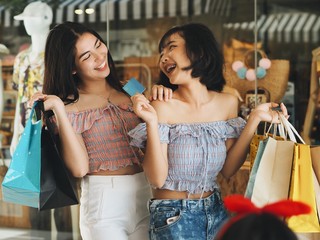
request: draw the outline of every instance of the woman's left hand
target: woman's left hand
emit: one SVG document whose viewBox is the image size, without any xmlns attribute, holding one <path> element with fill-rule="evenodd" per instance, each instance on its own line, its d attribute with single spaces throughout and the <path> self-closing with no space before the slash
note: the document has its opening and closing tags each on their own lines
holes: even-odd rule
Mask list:
<svg viewBox="0 0 320 240">
<path fill-rule="evenodd" d="M 250 114 L 250 116 L 255 115 L 259 117 L 261 122 L 262 121 L 276 123 L 280 123 L 279 114 L 278 112 L 280 112 L 288 119 L 289 117 L 288 112 L 286 106 L 282 103 L 281 102 L 280 107 L 281 111 L 279 110 L 275 110 L 273 109 L 279 106 L 279 104 L 272 102 L 268 102 L 270 103 L 264 103 L 257 106 Z"/>
<path fill-rule="evenodd" d="M 163 85 L 154 85 L 151 90 L 151 94 L 149 98 L 150 101 L 157 100 L 164 101 L 162 100 L 167 101 L 172 98 L 172 89 L 164 87 Z"/>
</svg>

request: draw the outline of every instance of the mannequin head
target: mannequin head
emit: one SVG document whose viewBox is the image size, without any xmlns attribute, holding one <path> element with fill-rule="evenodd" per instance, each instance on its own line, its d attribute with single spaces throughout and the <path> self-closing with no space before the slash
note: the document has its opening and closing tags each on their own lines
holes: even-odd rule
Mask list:
<svg viewBox="0 0 320 240">
<path fill-rule="evenodd" d="M 51 7 L 45 3 L 40 1 L 34 1 L 36 2 L 32 2 L 26 6 L 21 14 L 14 16 L 15 21 L 16 20 L 23 20 L 26 31 L 28 35 L 41 34 L 47 34 L 50 28 L 50 26 L 52 22 L 53 17 L 53 13 Z"/>
</svg>

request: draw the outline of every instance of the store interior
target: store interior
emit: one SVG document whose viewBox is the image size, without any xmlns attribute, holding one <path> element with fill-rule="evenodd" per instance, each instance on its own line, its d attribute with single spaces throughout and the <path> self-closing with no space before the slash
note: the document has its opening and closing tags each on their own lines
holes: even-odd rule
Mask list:
<svg viewBox="0 0 320 240">
<path fill-rule="evenodd" d="M 158 55 L 158 42 L 163 33 L 172 26 L 192 22 L 199 22 L 208 26 L 216 36 L 223 52 L 225 60 L 225 78 L 227 83 L 224 91 L 234 94 L 239 98 L 239 115 L 245 118 L 250 111 L 256 104 L 269 101 L 286 103 L 290 116 L 289 121 L 299 132 L 307 144 L 320 144 L 320 93 L 319 89 L 320 71 L 320 1 L 316 0 L 187 0 L 118 0 L 114 1 L 104 0 L 78 0 L 54 1 L 46 1 L 52 10 L 52 21 L 49 29 L 65 21 L 73 21 L 82 23 L 93 28 L 104 38 L 115 61 L 120 78 L 124 82 L 135 76 L 147 89 L 146 94 L 150 93 L 151 86 L 159 80 Z M 23 12 L 27 5 L 34 1 L 8 1 L 0 0 L 0 153 L 0 181 L 2 181 L 6 170 L 3 166 L 9 166 L 11 157 L 10 148 L 13 137 L 18 93 L 13 75 L 15 71 L 23 71 L 15 65 L 17 55 L 32 46 L 32 37 L 27 31 L 23 21 L 13 18 Z M 40 212 L 36 209 L 2 201 L 0 192 L 0 239 L 69 239 L 80 240 L 78 222 L 79 218 L 78 205 L 54 210 L 45 210 Z M 244 193 L 249 175 L 249 163 L 245 163 L 238 173 L 228 180 L 219 178 L 223 194 Z M 245 62 L 253 70 L 261 58 L 271 59 L 271 66 L 264 75 L 252 80 L 247 77 L 239 78 L 239 72 L 234 70 L 233 63 L 237 61 Z"/>
</svg>

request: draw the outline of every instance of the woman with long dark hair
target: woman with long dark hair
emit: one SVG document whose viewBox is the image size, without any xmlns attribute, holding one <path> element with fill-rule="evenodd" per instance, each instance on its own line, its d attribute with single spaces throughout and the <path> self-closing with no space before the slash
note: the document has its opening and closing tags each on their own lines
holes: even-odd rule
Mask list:
<svg viewBox="0 0 320 240">
<path fill-rule="evenodd" d="M 81 235 L 84 240 L 98 240 L 113 239 L 122 240 L 131 239 L 142 240 L 147 238 L 148 219 L 149 215 L 146 205 L 151 196 L 149 187 L 142 169 L 143 154 L 140 149 L 129 145 L 129 139 L 127 132 L 135 127 L 141 121 L 132 110 L 130 97 L 122 90 L 122 85 L 116 75 L 115 66 L 108 48 L 99 34 L 79 23 L 65 22 L 54 27 L 50 32 L 47 39 L 45 51 L 45 72 L 43 93 L 38 93 L 33 96 L 33 101 L 40 100 L 44 101 L 45 110 L 53 110 L 61 142 L 62 153 L 67 167 L 74 176 L 81 178 L 80 221 L 80 227 Z M 170 91 L 161 87 L 153 91 L 165 92 L 170 95 Z"/>
</svg>

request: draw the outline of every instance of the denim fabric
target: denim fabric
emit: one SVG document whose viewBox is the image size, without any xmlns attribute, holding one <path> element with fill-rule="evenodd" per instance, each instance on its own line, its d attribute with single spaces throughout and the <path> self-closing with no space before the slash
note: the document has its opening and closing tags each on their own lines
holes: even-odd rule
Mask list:
<svg viewBox="0 0 320 240">
<path fill-rule="evenodd" d="M 149 232 L 150 240 L 169 240 L 173 239 L 194 240 L 213 240 L 220 227 L 228 217 L 222 201 L 220 192 L 217 189 L 213 194 L 206 198 L 194 200 L 183 199 L 181 200 L 149 200 L 150 222 L 150 227 Z"/>
</svg>

